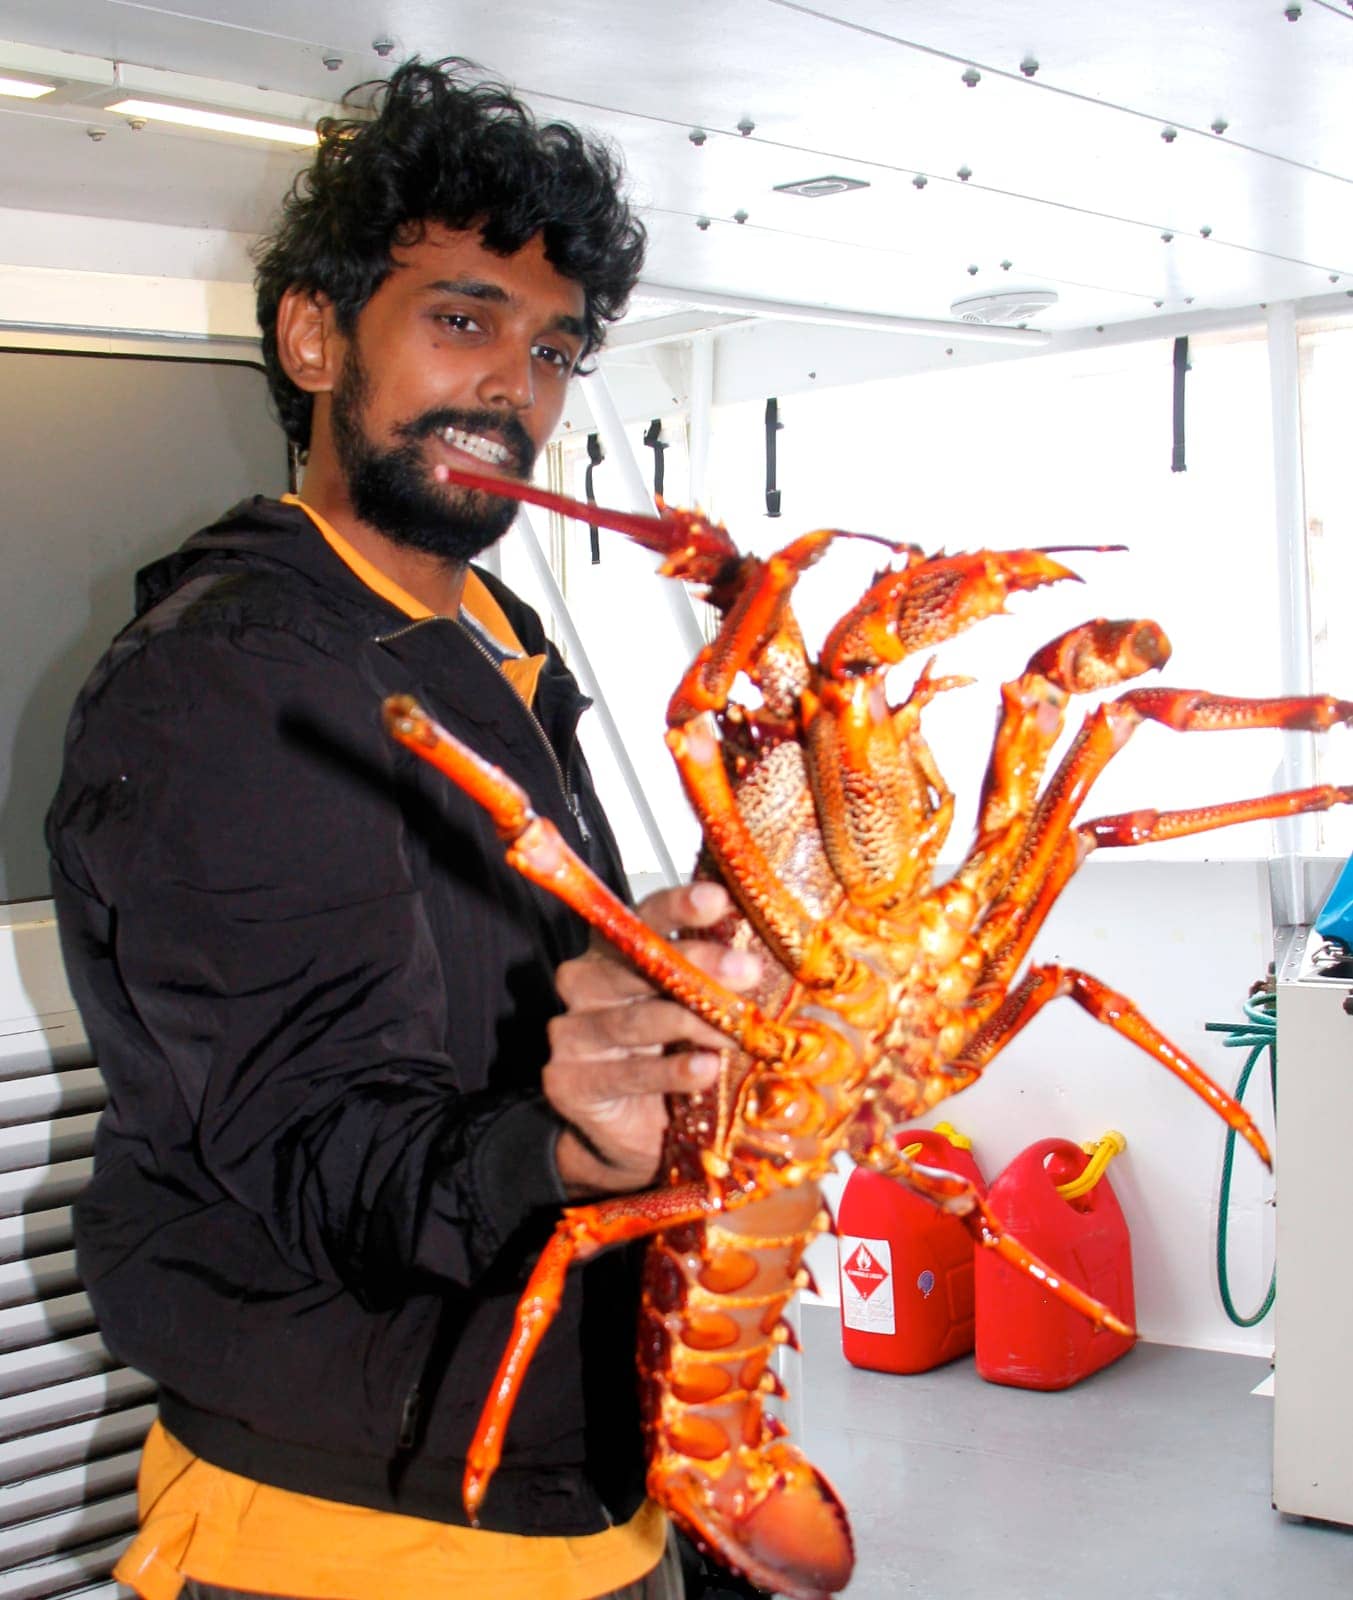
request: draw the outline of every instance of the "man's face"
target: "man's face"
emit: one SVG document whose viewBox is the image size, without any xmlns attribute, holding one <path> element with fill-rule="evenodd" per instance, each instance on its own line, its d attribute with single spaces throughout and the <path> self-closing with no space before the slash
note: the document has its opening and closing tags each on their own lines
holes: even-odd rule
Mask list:
<svg viewBox="0 0 1353 1600">
<path fill-rule="evenodd" d="M 515 503 L 439 482 L 434 473 L 439 464 L 526 479 L 561 415 L 569 378 L 585 347 L 584 290 L 547 262 L 539 235 L 510 257 L 487 250 L 479 234 L 429 224 L 424 239 L 394 251 L 395 268 L 360 312 L 330 404 L 334 447 L 355 513 L 393 541 L 458 562 L 468 560 L 499 538 L 514 520 Z"/>
</svg>

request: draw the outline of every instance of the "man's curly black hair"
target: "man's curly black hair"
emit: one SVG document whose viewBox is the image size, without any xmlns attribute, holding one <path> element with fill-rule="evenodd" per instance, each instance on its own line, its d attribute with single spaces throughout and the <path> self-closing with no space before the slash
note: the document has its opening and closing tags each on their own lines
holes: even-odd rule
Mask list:
<svg viewBox="0 0 1353 1600">
<path fill-rule="evenodd" d="M 605 324 L 621 315 L 644 260 L 645 231 L 622 196 L 623 169 L 610 148 L 563 123 L 540 124 L 505 84 L 483 79 L 474 63 L 453 56 L 430 64 L 412 58 L 384 80 L 350 91 L 344 106 L 363 114 L 320 121 L 320 145 L 311 166 L 298 177 L 284 202 L 279 226 L 257 246 L 255 283 L 265 365 L 275 405 L 287 436 L 303 451 L 309 444 L 313 399 L 290 382 L 278 359 L 276 321 L 280 299 L 290 287 L 321 293 L 332 302 L 340 329 L 350 334 L 363 307 L 393 269 L 392 248 L 417 242 L 428 222 L 459 230 L 477 226 L 488 249 L 510 255 L 540 233 L 549 263 L 585 290 L 586 354 L 602 344 Z"/>
</svg>

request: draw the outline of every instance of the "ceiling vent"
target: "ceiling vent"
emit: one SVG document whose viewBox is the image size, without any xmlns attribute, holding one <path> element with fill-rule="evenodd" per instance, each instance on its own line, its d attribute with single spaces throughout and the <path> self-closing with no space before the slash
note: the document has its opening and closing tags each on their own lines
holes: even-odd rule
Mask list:
<svg viewBox="0 0 1353 1600">
<path fill-rule="evenodd" d="M 806 198 L 820 198 L 869 187 L 868 181 L 833 174 L 811 179 L 792 182 L 774 186 L 774 191 Z"/>
<path fill-rule="evenodd" d="M 987 292 L 979 292 L 963 296 L 951 303 L 950 312 L 957 320 L 981 324 L 1021 324 L 1032 320 L 1059 301 L 1055 290 L 1040 288 L 1013 288 Z"/>
</svg>

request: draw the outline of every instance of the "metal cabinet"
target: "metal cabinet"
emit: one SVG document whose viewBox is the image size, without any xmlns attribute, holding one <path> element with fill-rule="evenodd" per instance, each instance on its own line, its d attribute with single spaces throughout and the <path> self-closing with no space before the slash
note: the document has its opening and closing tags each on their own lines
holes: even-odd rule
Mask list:
<svg viewBox="0 0 1353 1600">
<path fill-rule="evenodd" d="M 1309 957 L 1318 940 L 1304 928 L 1292 930 L 1280 946 L 1278 968 L 1278 1047 L 1279 1067 L 1276 1175 L 1276 1250 L 1278 1286 L 1275 1315 L 1274 1506 L 1282 1512 L 1353 1525 L 1353 1253 L 1346 1230 L 1353 1205 L 1353 980 L 1318 975 Z"/>
</svg>

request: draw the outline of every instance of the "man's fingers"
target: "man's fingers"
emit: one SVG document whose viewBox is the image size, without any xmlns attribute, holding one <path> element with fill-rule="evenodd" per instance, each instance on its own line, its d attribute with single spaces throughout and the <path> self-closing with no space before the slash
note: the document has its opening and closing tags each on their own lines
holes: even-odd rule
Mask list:
<svg viewBox="0 0 1353 1600">
<path fill-rule="evenodd" d="M 652 984 L 634 969 L 602 948 L 564 964 L 556 972 L 556 985 L 561 998 L 570 1009 L 589 1009 L 617 1004 L 653 992 Z M 690 940 L 681 942 L 680 951 L 683 956 L 726 987 L 738 991 L 745 991 L 754 985 L 761 973 L 761 962 L 750 952 L 734 950 L 710 941 Z"/>
<path fill-rule="evenodd" d="M 636 908 L 638 915 L 655 931 L 666 934 L 680 928 L 702 928 L 711 926 L 727 914 L 731 907 L 730 897 L 722 886 L 711 882 L 699 882 L 678 888 L 658 891 L 646 897 Z"/>
<path fill-rule="evenodd" d="M 574 1008 L 553 1018 L 548 1025 L 552 1055 L 585 1058 L 686 1044 L 718 1049 L 728 1047 L 730 1041 L 716 1029 L 679 1003 L 654 996 L 650 990 L 646 997 L 583 1009 Z"/>
<path fill-rule="evenodd" d="M 682 940 L 679 951 L 689 960 L 727 988 L 743 991 L 752 987 L 761 975 L 762 967 L 761 959 L 749 951 L 732 949 L 709 941 Z"/>
<path fill-rule="evenodd" d="M 694 1050 L 670 1055 L 638 1054 L 599 1059 L 552 1060 L 545 1070 L 547 1096 L 559 1109 L 572 1108 L 577 1090 L 582 1090 L 589 1105 L 618 1104 L 633 1097 L 692 1093 L 709 1086 L 717 1076 L 720 1062 L 716 1051 Z"/>
</svg>

